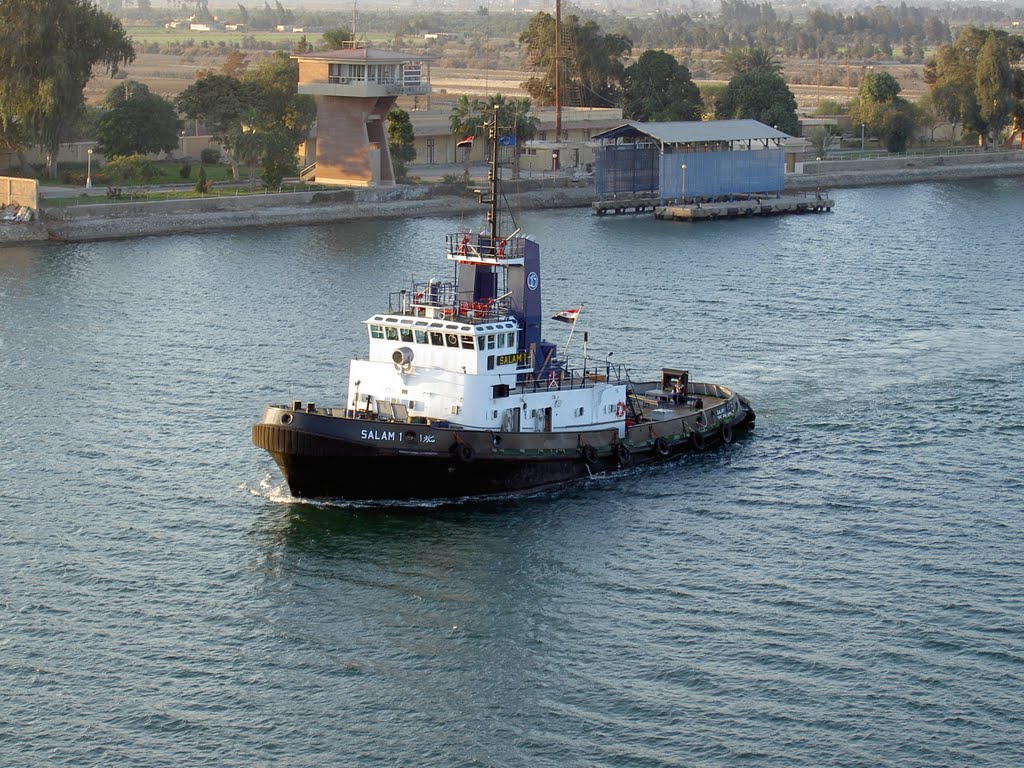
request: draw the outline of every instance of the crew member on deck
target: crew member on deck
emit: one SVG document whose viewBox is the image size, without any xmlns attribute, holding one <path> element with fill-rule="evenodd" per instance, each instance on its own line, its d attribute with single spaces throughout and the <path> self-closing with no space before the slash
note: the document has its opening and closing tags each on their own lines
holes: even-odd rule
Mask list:
<svg viewBox="0 0 1024 768">
<path fill-rule="evenodd" d="M 685 385 L 681 376 L 675 383 L 672 395 L 672 401 L 676 404 L 684 404 L 686 401 L 686 396 Z"/>
</svg>

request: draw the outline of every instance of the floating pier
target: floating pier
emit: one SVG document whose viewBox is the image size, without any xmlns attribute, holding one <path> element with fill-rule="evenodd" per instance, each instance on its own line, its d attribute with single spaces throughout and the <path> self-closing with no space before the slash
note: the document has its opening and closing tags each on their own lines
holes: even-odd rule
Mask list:
<svg viewBox="0 0 1024 768">
<path fill-rule="evenodd" d="M 617 215 L 653 212 L 655 219 L 683 220 L 690 221 L 787 214 L 831 212 L 835 201 L 821 192 L 775 196 L 769 195 L 746 197 L 737 196 L 726 200 L 688 200 L 684 202 L 668 202 L 647 196 L 625 197 L 593 202 L 592 207 L 596 215 Z"/>
<path fill-rule="evenodd" d="M 804 195 L 793 195 L 774 197 L 755 197 L 709 202 L 701 202 L 691 201 L 657 206 L 653 209 L 655 218 L 662 219 L 691 221 L 771 215 L 831 212 L 834 202 L 827 195 L 819 193 L 811 193 Z"/>
<path fill-rule="evenodd" d="M 594 202 L 592 206 L 595 213 L 600 216 L 608 214 L 637 214 L 655 210 L 662 203 L 661 199 L 647 195 L 639 195 Z"/>
</svg>

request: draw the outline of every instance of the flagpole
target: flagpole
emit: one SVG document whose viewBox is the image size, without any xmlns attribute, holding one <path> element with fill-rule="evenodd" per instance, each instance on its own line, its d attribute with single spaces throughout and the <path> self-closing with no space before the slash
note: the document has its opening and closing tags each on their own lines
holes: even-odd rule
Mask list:
<svg viewBox="0 0 1024 768">
<path fill-rule="evenodd" d="M 584 305 L 581 303 L 579 307 L 579 310 L 571 326 L 570 331 L 566 344 L 566 358 L 568 361 L 568 353 L 571 342 L 575 328 L 576 324 L 578 321 Z"/>
</svg>

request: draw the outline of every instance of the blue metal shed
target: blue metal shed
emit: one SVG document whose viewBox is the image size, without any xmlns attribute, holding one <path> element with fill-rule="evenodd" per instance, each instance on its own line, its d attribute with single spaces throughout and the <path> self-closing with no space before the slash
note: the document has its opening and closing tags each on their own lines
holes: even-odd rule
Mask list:
<svg viewBox="0 0 1024 768">
<path fill-rule="evenodd" d="M 656 194 L 662 199 L 723 199 L 735 194 L 773 194 L 783 191 L 785 175 L 785 152 L 781 144 L 789 135 L 755 120 L 698 121 L 653 123 L 630 122 L 593 136 L 602 146 L 596 154 L 596 189 L 601 197 L 626 194 Z"/>
</svg>

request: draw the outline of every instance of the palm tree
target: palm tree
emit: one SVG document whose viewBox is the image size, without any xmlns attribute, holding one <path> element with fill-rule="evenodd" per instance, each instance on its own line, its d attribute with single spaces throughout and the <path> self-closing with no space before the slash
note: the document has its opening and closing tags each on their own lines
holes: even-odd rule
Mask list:
<svg viewBox="0 0 1024 768">
<path fill-rule="evenodd" d="M 475 138 L 482 134 L 484 125 L 488 117 L 486 104 L 478 99 L 471 99 L 465 95 L 461 95 L 450 113 L 450 123 L 451 131 L 458 141 L 468 137 Z M 471 151 L 471 147 L 464 152 L 465 170 L 467 177 L 469 172 L 469 156 Z"/>
<path fill-rule="evenodd" d="M 765 48 L 752 46 L 745 49 L 741 48 L 734 48 L 726 52 L 723 56 L 721 64 L 723 70 L 731 76 L 744 73 L 761 73 L 779 75 L 782 70 L 782 66 L 777 60 L 775 54 Z"/>
<path fill-rule="evenodd" d="M 530 114 L 532 104 L 529 98 L 512 99 L 499 108 L 499 126 L 504 126 L 506 131 L 511 126 L 511 134 L 514 138 L 513 155 L 513 178 L 519 178 L 521 148 L 524 142 L 530 141 L 536 136 L 540 122 L 538 118 Z"/>
</svg>

